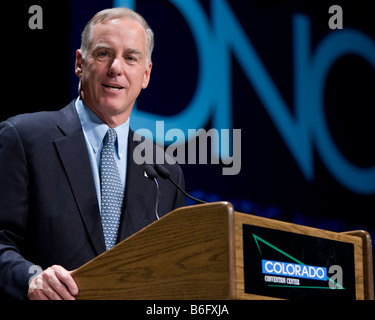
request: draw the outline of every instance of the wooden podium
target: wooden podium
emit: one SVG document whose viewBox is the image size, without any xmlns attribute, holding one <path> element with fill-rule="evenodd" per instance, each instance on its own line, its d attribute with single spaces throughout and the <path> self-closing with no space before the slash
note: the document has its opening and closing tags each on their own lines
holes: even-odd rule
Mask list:
<svg viewBox="0 0 375 320">
<path fill-rule="evenodd" d="M 332 240 L 351 244 L 354 249 L 355 299 L 374 299 L 371 238 L 366 232 L 336 233 L 236 212 L 230 203 L 224 202 L 217 203 L 198 205 L 181 208 L 173 211 L 74 271 L 73 276 L 79 287 L 78 299 L 88 300 L 95 299 L 110 299 L 114 300 L 127 299 L 157 300 L 168 299 L 201 300 L 246 299 L 273 299 L 277 297 L 251 293 L 252 287 L 245 289 L 244 250 L 244 225 L 264 228 L 283 232 Z"/>
</svg>

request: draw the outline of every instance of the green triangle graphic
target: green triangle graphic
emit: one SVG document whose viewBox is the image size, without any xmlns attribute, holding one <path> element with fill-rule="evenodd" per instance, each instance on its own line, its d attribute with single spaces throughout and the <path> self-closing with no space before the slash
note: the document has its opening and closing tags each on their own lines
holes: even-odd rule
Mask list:
<svg viewBox="0 0 375 320">
<path fill-rule="evenodd" d="M 288 258 L 301 265 L 305 265 L 305 264 L 287 253 L 279 248 L 278 248 L 265 240 L 258 236 L 253 233 L 253 237 L 261 256 L 262 256 L 262 254 L 258 241 L 263 243 L 269 247 L 273 249 L 282 254 Z M 328 280 L 336 285 L 338 289 L 346 289 L 340 285 L 329 277 L 327 275 L 327 278 Z M 309 288 L 313 288 L 315 287 L 311 287 Z"/>
</svg>

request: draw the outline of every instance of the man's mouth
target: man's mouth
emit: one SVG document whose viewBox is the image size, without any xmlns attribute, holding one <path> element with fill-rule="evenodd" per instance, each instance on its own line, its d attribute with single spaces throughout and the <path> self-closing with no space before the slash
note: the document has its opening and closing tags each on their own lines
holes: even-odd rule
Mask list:
<svg viewBox="0 0 375 320">
<path fill-rule="evenodd" d="M 104 87 L 114 91 L 118 91 L 122 89 L 123 89 L 125 88 L 121 86 L 116 84 L 102 84 Z"/>
</svg>

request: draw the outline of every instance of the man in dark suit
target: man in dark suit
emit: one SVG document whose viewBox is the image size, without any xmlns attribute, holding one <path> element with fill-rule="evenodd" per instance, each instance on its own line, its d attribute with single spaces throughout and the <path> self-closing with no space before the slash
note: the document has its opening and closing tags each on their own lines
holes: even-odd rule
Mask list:
<svg viewBox="0 0 375 320">
<path fill-rule="evenodd" d="M 133 157 L 133 151 L 140 143 L 133 138 L 135 134 L 129 127 L 129 118 L 133 105 L 141 90 L 148 86 L 152 66 L 151 55 L 153 44 L 153 33 L 143 18 L 131 10 L 117 8 L 99 12 L 87 25 L 83 33 L 81 48 L 76 55 L 76 73 L 80 80 L 80 98 L 72 102 L 60 111 L 20 115 L 9 119 L 0 125 L 0 296 L 21 299 L 74 299 L 79 290 L 70 272 L 106 250 L 106 237 L 102 224 L 100 158 L 104 133 L 113 128 L 117 133 L 115 155 L 124 194 L 116 241 L 120 242 L 155 220 L 156 187 L 153 182 L 143 176 L 144 164 L 138 165 Z M 161 195 L 158 215 L 161 216 L 185 204 L 185 197 L 165 180 L 159 180 Z M 166 165 L 172 176 L 180 185 L 184 186 L 184 178 L 179 165 Z M 157 147 L 151 143 L 144 143 L 155 155 Z M 39 275 L 34 275 L 36 265 L 44 269 Z"/>
</svg>

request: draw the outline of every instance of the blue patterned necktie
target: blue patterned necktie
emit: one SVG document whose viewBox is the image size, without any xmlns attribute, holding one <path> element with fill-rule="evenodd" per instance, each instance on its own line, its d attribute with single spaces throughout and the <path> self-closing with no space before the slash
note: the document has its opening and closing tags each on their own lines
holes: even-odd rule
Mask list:
<svg viewBox="0 0 375 320">
<path fill-rule="evenodd" d="M 107 132 L 103 140 L 103 148 L 101 154 L 101 163 L 100 167 L 101 183 L 101 216 L 106 248 L 107 251 L 116 244 L 122 208 L 123 196 L 124 195 L 121 182 L 119 171 L 114 157 L 115 145 L 114 146 L 117 136 L 116 131 L 110 128 Z"/>
</svg>

